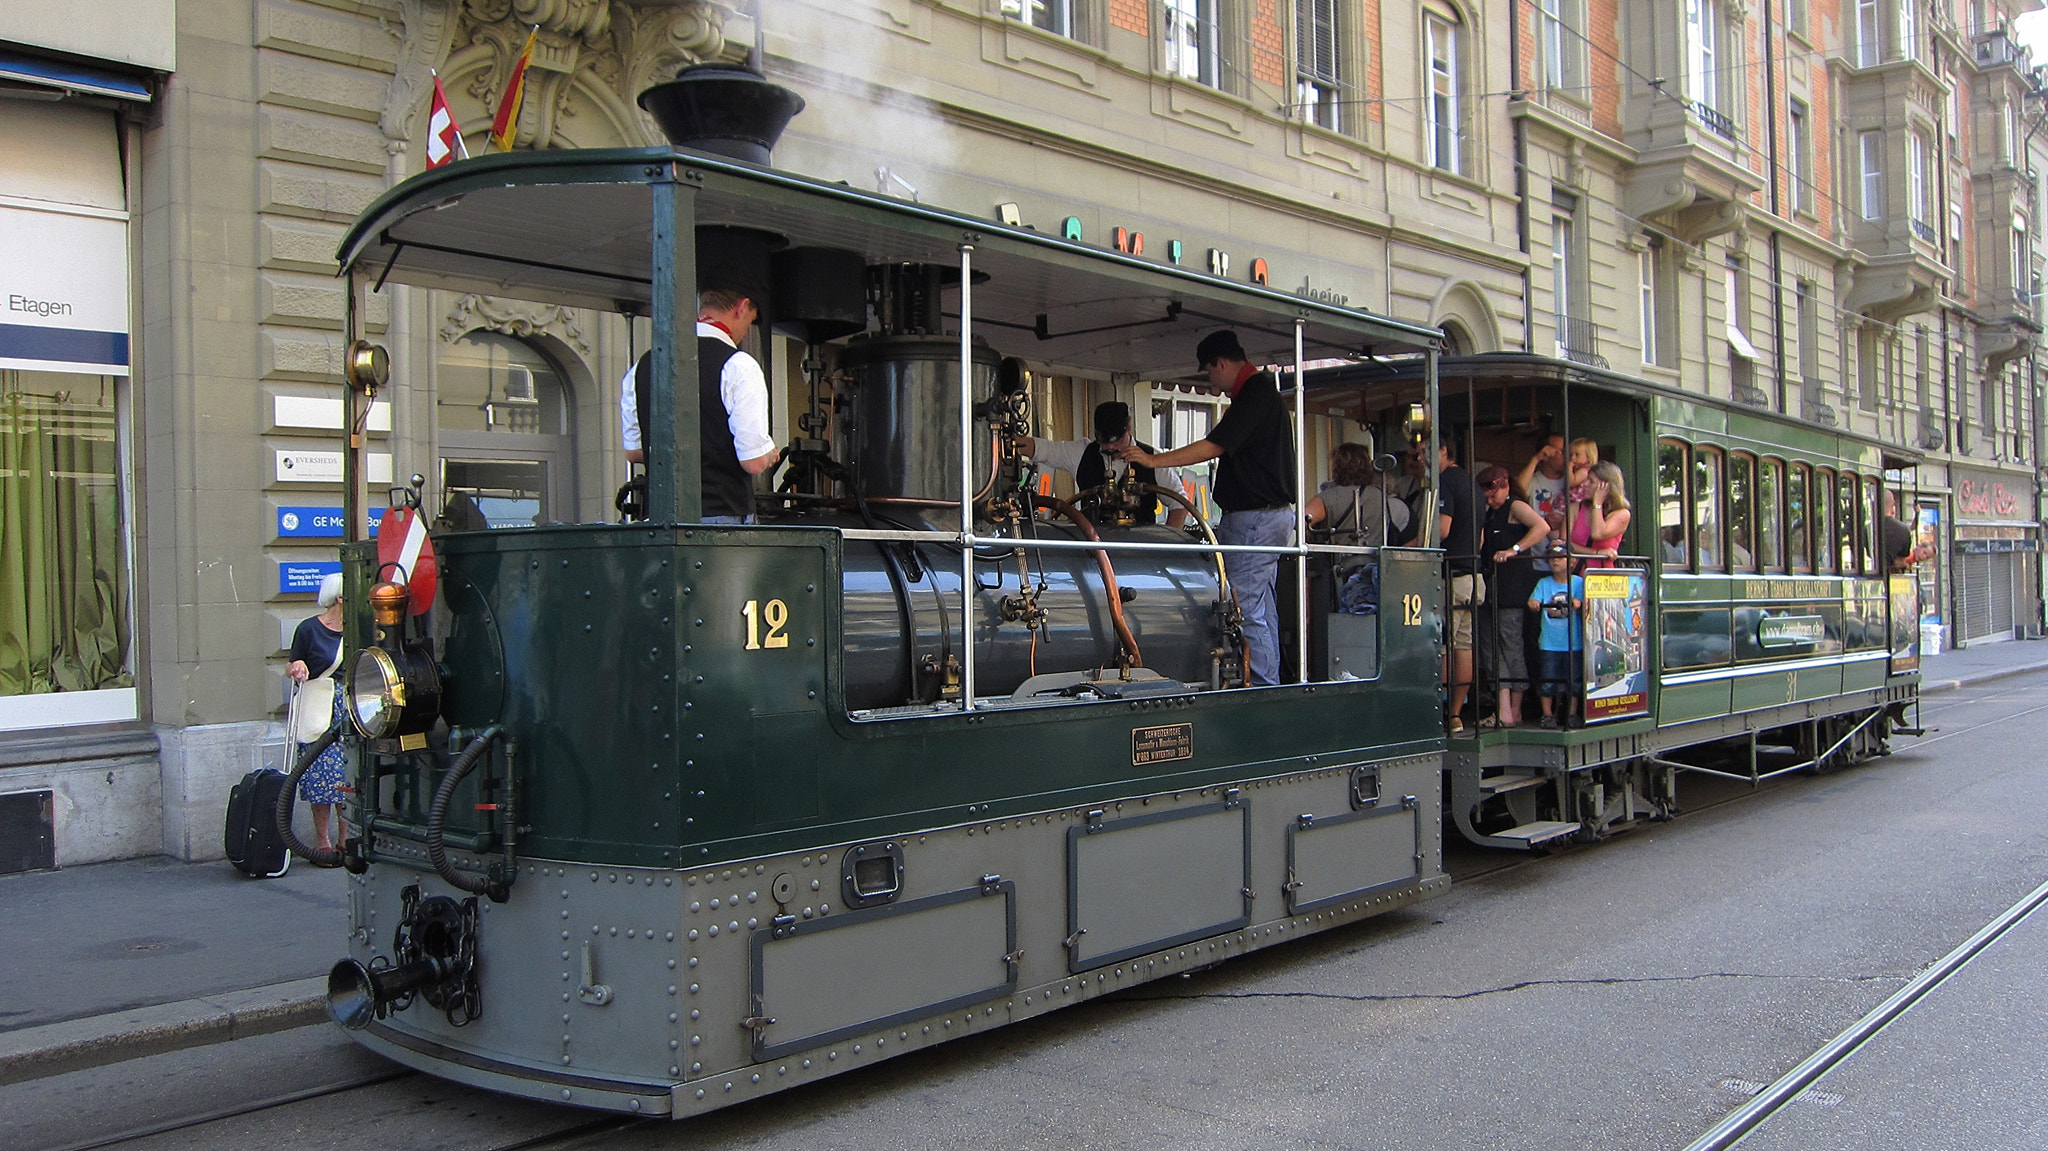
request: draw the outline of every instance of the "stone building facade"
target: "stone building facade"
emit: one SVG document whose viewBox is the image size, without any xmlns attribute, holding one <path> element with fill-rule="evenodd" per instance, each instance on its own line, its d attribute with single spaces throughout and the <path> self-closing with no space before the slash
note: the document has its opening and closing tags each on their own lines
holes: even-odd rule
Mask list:
<svg viewBox="0 0 2048 1151">
<path fill-rule="evenodd" d="M 47 678 L 0 695 L 0 793 L 34 796 L 56 864 L 161 852 L 189 859 L 217 855 L 221 801 L 242 771 L 282 759 L 283 648 L 338 537 L 338 399 L 343 301 L 332 258 L 346 224 L 384 189 L 423 168 L 428 100 L 438 74 L 475 153 L 528 30 L 538 37 L 516 148 L 576 148 L 659 143 L 634 96 L 685 63 L 760 53 L 767 73 L 809 102 L 775 152 L 778 167 L 1109 243 L 1116 229 L 1144 236 L 1148 252 L 1444 329 L 1455 351 L 1558 354 L 1928 451 L 1918 479 L 1944 531 L 1980 559 L 1936 561 L 1941 603 L 2003 580 L 2007 628 L 2038 625 L 2037 271 L 2042 216 L 2039 81 L 2008 35 L 2018 5 L 1950 0 L 1420 0 L 762 0 L 733 9 L 707 0 L 132 0 L 96 31 L 44 16 L 70 7 L 34 0 L 0 15 L 0 60 L 96 65 L 140 85 L 138 100 L 28 78 L 0 87 L 0 109 L 44 107 L 52 140 L 96 124 L 116 162 L 112 185 L 82 206 L 125 222 L 132 365 L 98 378 L 118 523 L 109 616 L 121 622 L 103 710 L 66 708 Z M 463 491 L 495 522 L 604 520 L 624 473 L 616 383 L 647 338 L 646 322 L 502 299 L 393 289 L 372 296 L 366 319 L 392 353 L 394 384 L 371 420 L 373 491 L 422 475 L 430 502 Z M 1214 413 L 1203 398 L 1122 379 L 1044 383 L 1049 432 L 1073 433 L 1097 399 L 1150 399 L 1164 443 L 1198 436 Z M 109 49 L 127 28 L 155 31 L 150 50 Z M 791 434 L 787 395 L 772 414 L 778 437 Z M 35 382 L 0 368 L 10 394 Z M 38 191 L 6 185 L 0 207 Z"/>
</svg>

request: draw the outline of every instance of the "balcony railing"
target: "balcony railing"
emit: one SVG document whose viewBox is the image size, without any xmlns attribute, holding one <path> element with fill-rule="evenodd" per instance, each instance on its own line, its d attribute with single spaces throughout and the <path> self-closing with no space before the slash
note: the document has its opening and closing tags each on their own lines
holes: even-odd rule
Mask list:
<svg viewBox="0 0 2048 1151">
<path fill-rule="evenodd" d="M 1926 221 L 1918 219 L 1911 219 L 1910 225 L 1913 235 L 1919 239 L 1930 244 L 1938 243 L 1938 236 L 1936 230 Z"/>
<path fill-rule="evenodd" d="M 1730 117 L 1716 109 L 1695 101 L 1690 106 L 1693 113 L 1707 129 L 1731 141 L 1736 139 L 1735 125 Z"/>
<path fill-rule="evenodd" d="M 1558 329 L 1558 346 L 1560 358 L 1604 370 L 1610 366 L 1608 362 L 1598 351 L 1598 339 L 1597 328 L 1590 320 L 1568 317 L 1557 317 Z"/>
</svg>

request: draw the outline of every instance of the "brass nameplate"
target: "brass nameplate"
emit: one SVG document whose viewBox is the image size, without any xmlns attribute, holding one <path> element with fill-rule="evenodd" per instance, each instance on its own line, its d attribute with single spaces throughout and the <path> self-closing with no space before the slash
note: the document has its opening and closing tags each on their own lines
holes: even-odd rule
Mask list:
<svg viewBox="0 0 2048 1151">
<path fill-rule="evenodd" d="M 1193 739 L 1191 722 L 1171 725 L 1141 727 L 1132 729 L 1132 765 L 1137 766 L 1193 758 Z"/>
</svg>

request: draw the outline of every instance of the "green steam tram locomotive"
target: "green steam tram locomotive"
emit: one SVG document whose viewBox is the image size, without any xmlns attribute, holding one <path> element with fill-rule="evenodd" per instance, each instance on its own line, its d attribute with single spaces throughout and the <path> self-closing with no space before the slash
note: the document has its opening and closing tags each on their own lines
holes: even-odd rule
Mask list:
<svg viewBox="0 0 2048 1151">
<path fill-rule="evenodd" d="M 682 147 L 480 156 L 405 181 L 370 207 L 346 236 L 349 428 L 387 380 L 382 352 L 357 338 L 362 296 L 394 282 L 650 316 L 646 483 L 631 521 L 447 532 L 431 540 L 439 594 L 425 595 L 425 564 L 347 543 L 346 721 L 331 731 L 351 760 L 350 837 L 338 851 L 299 853 L 350 872 L 348 953 L 329 976 L 329 1010 L 366 1046 L 416 1069 L 514 1094 L 642 1115 L 694 1115 L 1402 907 L 1444 891 L 1443 819 L 1480 842 L 1526 848 L 1670 813 L 1678 770 L 1729 771 L 1728 748 L 1804 730 L 1815 763 L 1877 752 L 1914 690 L 1906 659 L 1883 642 L 1889 604 L 1858 549 L 1881 468 L 1873 449 L 1840 438 L 1763 451 L 1785 428 L 1548 361 L 1461 365 L 1456 393 L 1439 387 L 1438 333 L 1347 308 L 769 169 L 765 149 L 799 103 L 758 80 L 712 69 L 679 78 L 689 100 L 643 97 Z M 1280 545 L 1286 684 L 1248 687 L 1242 630 L 1222 557 L 1231 552 L 1184 494 L 1109 483 L 1070 502 L 1043 495 L 1013 443 L 1031 430 L 1030 374 L 1186 378 L 1201 334 L 1232 328 L 1255 363 L 1287 365 L 1296 444 L 1311 420 L 1354 421 L 1431 459 L 1439 434 L 1484 453 L 1535 433 L 1537 411 L 1596 436 L 1647 490 L 1671 473 L 1681 515 L 1699 518 L 1707 457 L 1773 462 L 1783 552 L 1785 485 L 1799 475 L 1805 567 L 1628 566 L 1635 631 L 1588 675 L 1621 676 L 1642 698 L 1577 731 L 1486 730 L 1448 738 L 1442 715 L 1445 580 L 1430 531 L 1413 548 Z M 758 524 L 704 523 L 697 389 L 696 267 L 735 244 L 764 253 L 773 287 L 761 323 L 801 342 L 813 403 Z M 1334 612 L 1319 572 L 1364 555 L 1377 571 L 1377 611 Z M 769 106 L 770 127 L 704 128 L 703 105 Z M 1146 525 L 1129 511 L 1163 500 L 1188 507 L 1191 530 Z M 347 523 L 361 525 L 361 436 L 346 455 Z"/>
</svg>

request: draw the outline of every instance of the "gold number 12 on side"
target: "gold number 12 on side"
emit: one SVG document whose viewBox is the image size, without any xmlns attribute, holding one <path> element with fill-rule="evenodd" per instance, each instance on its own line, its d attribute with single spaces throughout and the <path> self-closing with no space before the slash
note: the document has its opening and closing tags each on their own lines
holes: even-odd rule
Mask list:
<svg viewBox="0 0 2048 1151">
<path fill-rule="evenodd" d="M 748 600 L 743 608 L 747 632 L 745 650 L 776 649 L 789 647 L 789 637 L 783 633 L 788 621 L 789 610 L 787 604 L 779 599 L 770 599 L 764 605 L 756 600 Z M 768 628 L 765 637 L 759 632 L 763 623 Z"/>
</svg>

